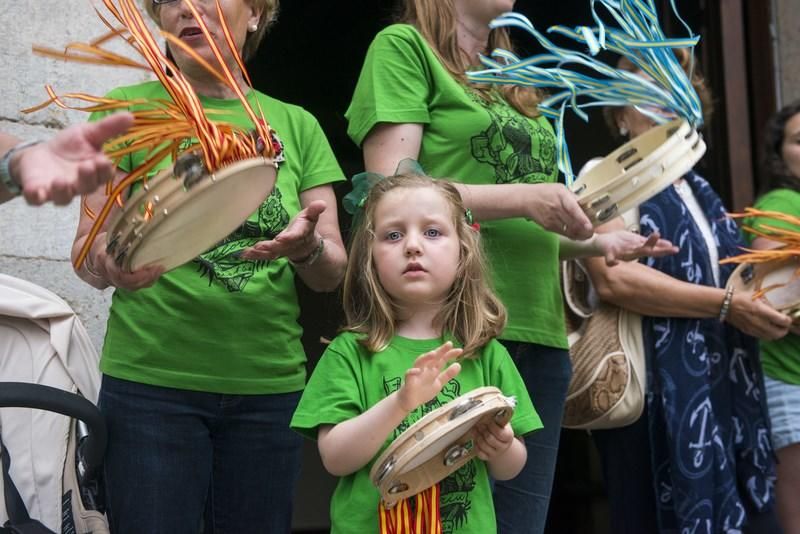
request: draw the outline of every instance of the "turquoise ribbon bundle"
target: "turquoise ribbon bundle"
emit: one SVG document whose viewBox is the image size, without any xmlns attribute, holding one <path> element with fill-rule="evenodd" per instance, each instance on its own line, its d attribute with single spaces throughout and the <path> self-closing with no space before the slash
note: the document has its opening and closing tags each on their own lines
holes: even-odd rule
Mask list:
<svg viewBox="0 0 800 534">
<path fill-rule="evenodd" d="M 517 13 L 508 13 L 492 21 L 490 28 L 517 27 L 529 32 L 548 52 L 527 58 L 521 58 L 506 50 L 496 48 L 491 55 L 480 57 L 485 69 L 466 73 L 469 79 L 476 83 L 514 84 L 545 89 L 551 94 L 539 104 L 540 113 L 555 121 L 559 147 L 558 164 L 569 185 L 575 180 L 564 135 L 563 118 L 568 106 L 583 120 L 589 121 L 585 108 L 611 106 L 633 106 L 659 124 L 669 119 L 657 110 L 666 110 L 685 119 L 694 127 L 699 127 L 703 120 L 701 102 L 687 75 L 672 50 L 678 48 L 694 49 L 699 39 L 677 12 L 675 0 L 671 0 L 672 11 L 690 35 L 682 39 L 667 39 L 661 29 L 653 0 L 590 0 L 595 27 L 580 26 L 573 29 L 558 25 L 549 28 L 548 32 L 566 37 L 587 48 L 589 53 L 559 47 L 538 31 L 526 17 Z M 595 57 L 602 50 L 611 51 L 627 58 L 651 79 L 609 66 Z M 597 12 L 598 5 L 603 7 L 616 23 L 616 27 L 606 24 Z"/>
</svg>

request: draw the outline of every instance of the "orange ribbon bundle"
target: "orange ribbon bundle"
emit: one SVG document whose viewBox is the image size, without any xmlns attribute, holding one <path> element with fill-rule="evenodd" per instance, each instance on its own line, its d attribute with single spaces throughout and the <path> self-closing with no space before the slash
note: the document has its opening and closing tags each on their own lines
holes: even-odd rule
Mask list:
<svg viewBox="0 0 800 534">
<path fill-rule="evenodd" d="M 757 229 L 746 224 L 741 227 L 750 234 L 783 244 L 782 247 L 771 249 L 758 249 L 743 248 L 746 253 L 719 261 L 721 264 L 730 263 L 762 263 L 789 259 L 800 256 L 800 230 L 793 230 L 764 224 Z M 731 214 L 731 218 L 766 218 L 788 223 L 800 229 L 800 218 L 779 212 L 758 210 L 754 208 L 746 208 L 744 213 Z"/>
<path fill-rule="evenodd" d="M 106 186 L 107 201 L 98 215 L 94 213 L 83 203 L 85 214 L 96 220 L 75 262 L 75 267 L 79 269 L 115 203 L 122 205 L 121 193 L 132 184 L 141 179 L 169 154 L 176 159 L 179 146 L 187 140 L 197 140 L 207 173 L 212 173 L 231 162 L 254 157 L 275 158 L 279 145 L 260 108 L 257 113 L 251 107 L 203 20 L 190 0 L 180 0 L 187 4 L 216 58 L 219 68 L 212 66 L 175 36 L 162 32 L 163 37 L 172 45 L 179 47 L 236 94 L 253 125 L 252 132 L 224 122 L 212 121 L 208 119 L 192 86 L 176 66 L 161 50 L 135 5 L 135 0 L 103 0 L 104 5 L 122 27 L 115 27 L 96 9 L 98 15 L 109 32 L 89 43 L 72 43 L 62 51 L 41 47 L 33 47 L 37 54 L 65 60 L 101 65 L 130 67 L 152 71 L 171 97 L 171 101 L 120 100 L 93 96 L 83 93 L 70 93 L 59 97 L 50 85 L 45 88 L 50 97 L 45 103 L 22 111 L 27 113 L 36 111 L 53 104 L 63 108 L 91 112 L 132 110 L 135 122 L 128 132 L 107 144 L 106 153 L 116 164 L 127 154 L 144 150 L 149 156 L 113 188 L 111 183 Z M 252 84 L 223 15 L 219 0 L 214 0 L 226 42 L 248 86 Z M 144 59 L 145 63 L 131 59 L 104 48 L 104 44 L 116 38 L 123 39 Z M 64 102 L 65 97 L 91 103 L 85 107 L 70 106 Z"/>
<path fill-rule="evenodd" d="M 746 253 L 721 260 L 719 264 L 734 263 L 742 263 L 759 264 L 772 262 L 777 263 L 800 258 L 800 230 L 777 227 L 769 224 L 761 224 L 758 229 L 748 225 L 742 225 L 743 230 L 751 234 L 782 244 L 780 247 L 769 249 L 758 249 L 742 248 Z M 746 208 L 744 213 L 732 214 L 731 218 L 764 218 L 787 223 L 800 229 L 800 218 L 780 212 L 759 210 L 754 208 Z M 788 286 L 796 277 L 800 276 L 800 267 L 794 271 L 791 278 L 783 283 L 769 285 L 754 292 L 752 296 L 753 300 L 760 298 L 770 291 Z"/>
<path fill-rule="evenodd" d="M 440 510 L 440 487 L 438 483 L 413 497 L 399 501 L 395 506 L 388 510 L 384 507 L 381 501 L 378 506 L 379 520 L 379 534 L 442 534 L 442 530 Z M 412 511 L 412 499 L 414 505 Z"/>
</svg>

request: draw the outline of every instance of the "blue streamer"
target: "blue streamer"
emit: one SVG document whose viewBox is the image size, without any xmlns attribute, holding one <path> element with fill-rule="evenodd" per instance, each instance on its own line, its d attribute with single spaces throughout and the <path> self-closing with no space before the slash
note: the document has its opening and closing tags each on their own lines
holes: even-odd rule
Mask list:
<svg viewBox="0 0 800 534">
<path fill-rule="evenodd" d="M 562 26 L 553 26 L 547 31 L 574 41 L 587 49 L 589 54 L 557 46 L 535 28 L 525 16 L 513 12 L 505 14 L 491 22 L 490 28 L 517 27 L 532 35 L 547 52 L 527 58 L 520 58 L 507 50 L 495 49 L 490 56 L 480 56 L 485 69 L 466 73 L 469 79 L 478 83 L 511 84 L 541 88 L 554 93 L 539 104 L 541 114 L 555 122 L 559 151 L 558 164 L 569 186 L 574 180 L 563 124 L 564 115 L 568 107 L 583 120 L 588 122 L 587 108 L 606 106 L 632 106 L 658 123 L 668 120 L 659 109 L 686 119 L 695 128 L 703 124 L 701 102 L 686 73 L 672 50 L 678 48 L 688 48 L 692 53 L 700 39 L 678 13 L 674 0 L 670 0 L 672 11 L 689 35 L 684 38 L 667 38 L 661 29 L 653 0 L 589 0 L 595 27 L 580 26 L 573 29 Z M 601 50 L 607 50 L 627 58 L 651 79 L 613 68 L 595 58 Z M 605 22 L 598 12 L 601 6 L 617 25 L 612 26 Z M 580 67 L 591 74 L 576 72 L 575 67 Z"/>
</svg>

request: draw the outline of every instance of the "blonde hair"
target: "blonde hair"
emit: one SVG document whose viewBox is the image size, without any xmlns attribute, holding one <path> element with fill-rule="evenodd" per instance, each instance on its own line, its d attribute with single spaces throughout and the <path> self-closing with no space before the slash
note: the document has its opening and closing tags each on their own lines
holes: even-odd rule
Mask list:
<svg viewBox="0 0 800 534">
<path fill-rule="evenodd" d="M 380 282 L 373 257 L 373 251 L 376 207 L 385 194 L 398 188 L 431 188 L 440 193 L 450 206 L 452 219 L 460 246 L 460 256 L 455 281 L 434 321 L 435 326 L 462 344 L 465 355 L 471 355 L 501 333 L 506 323 L 506 310 L 489 286 L 487 275 L 487 264 L 479 239 L 479 235 L 466 220 L 464 206 L 458 190 L 446 180 L 436 180 L 425 176 L 411 174 L 390 176 L 376 183 L 369 192 L 364 207 L 350 240 L 349 259 L 343 283 L 343 301 L 346 323 L 344 330 L 364 334 L 360 342 L 372 353 L 384 350 L 395 334 L 397 307 Z"/>
<path fill-rule="evenodd" d="M 253 32 L 248 32 L 241 54 L 243 60 L 247 61 L 254 56 L 268 29 L 277 19 L 279 8 L 279 0 L 242 0 L 253 8 L 261 11 L 257 29 Z M 144 6 L 150 17 L 160 26 L 160 21 L 159 12 L 162 6 L 156 4 L 151 0 L 143 0 Z M 182 0 L 174 0 L 181 2 Z"/>
<path fill-rule="evenodd" d="M 530 118 L 538 116 L 538 105 L 542 99 L 542 93 L 537 89 L 512 85 L 504 85 L 496 86 L 470 83 L 464 73 L 472 66 L 457 44 L 457 19 L 453 0 L 403 0 L 403 8 L 399 21 L 415 26 L 431 47 L 441 63 L 453 77 L 464 85 L 469 87 L 485 102 L 492 103 L 498 90 L 506 101 L 520 113 Z M 489 52 L 499 47 L 513 52 L 513 47 L 508 31 L 504 28 L 497 28 L 490 32 L 487 47 Z"/>
<path fill-rule="evenodd" d="M 713 100 L 711 91 L 703 75 L 699 66 L 695 60 L 693 65 L 693 59 L 691 54 L 688 49 L 682 48 L 673 50 L 687 76 L 691 73 L 691 83 L 699 98 L 704 120 L 706 127 L 710 122 L 713 109 Z M 617 119 L 624 108 L 618 106 L 614 107 L 609 106 L 602 109 L 606 125 L 613 134 L 618 136 L 618 130 Z M 639 72 L 639 68 L 629 59 L 621 55 L 615 68 L 633 73 Z"/>
</svg>

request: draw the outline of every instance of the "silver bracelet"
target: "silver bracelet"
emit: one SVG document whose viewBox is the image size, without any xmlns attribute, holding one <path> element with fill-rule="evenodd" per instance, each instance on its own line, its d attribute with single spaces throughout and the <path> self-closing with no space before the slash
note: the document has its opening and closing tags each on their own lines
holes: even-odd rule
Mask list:
<svg viewBox="0 0 800 534">
<path fill-rule="evenodd" d="M 20 195 L 22 191 L 21 185 L 15 181 L 11 175 L 10 168 L 11 157 L 17 152 L 43 142 L 40 140 L 30 140 L 32 141 L 22 142 L 17 144 L 5 153 L 0 160 L 0 182 L 11 195 L 16 196 Z"/>
<path fill-rule="evenodd" d="M 306 268 L 312 266 L 319 258 L 322 254 L 324 250 L 324 238 L 320 237 L 317 247 L 307 256 L 299 260 L 294 260 L 290 259 L 288 260 L 290 264 L 297 268 Z"/>
<path fill-rule="evenodd" d="M 719 318 L 719 322 L 724 322 L 726 319 L 729 313 L 731 305 L 734 292 L 734 288 L 732 284 L 726 288 L 726 290 L 723 301 L 720 309 Z"/>
</svg>

